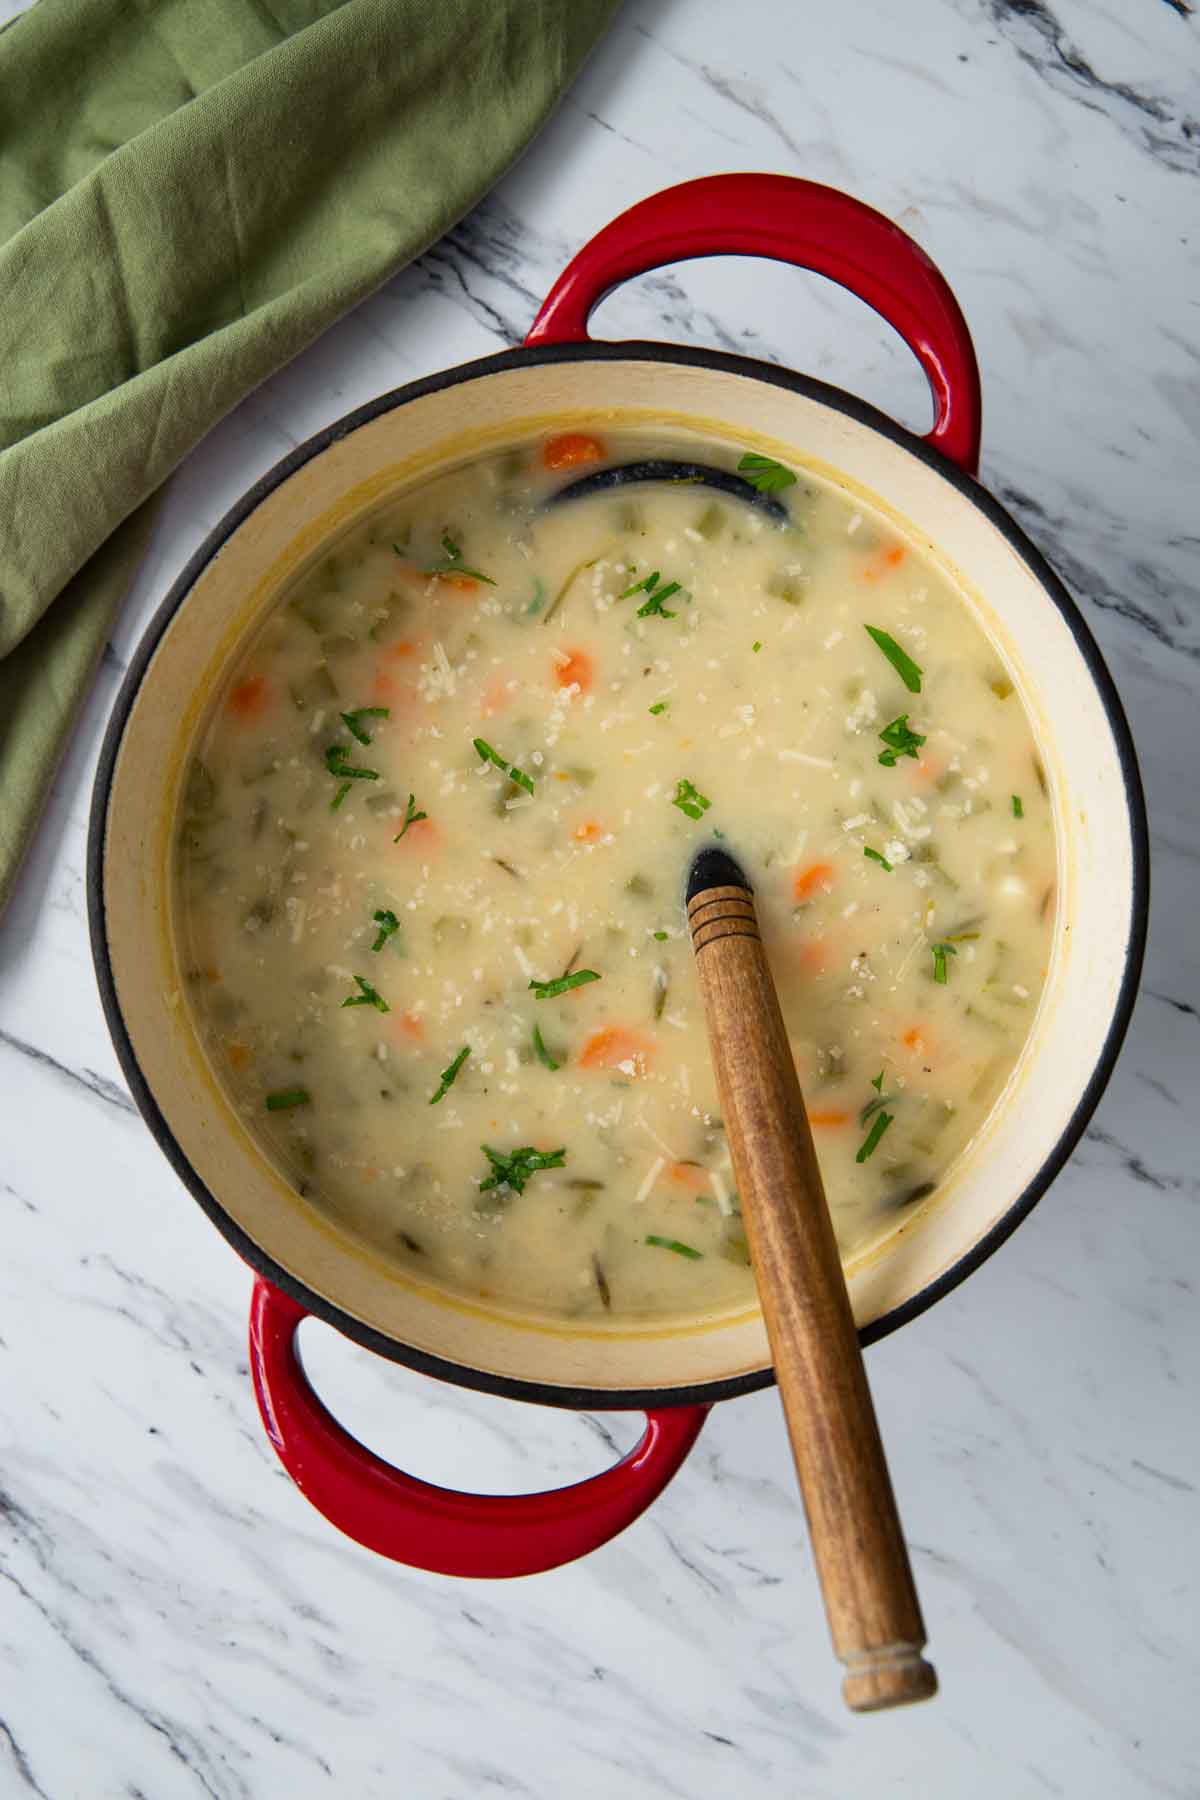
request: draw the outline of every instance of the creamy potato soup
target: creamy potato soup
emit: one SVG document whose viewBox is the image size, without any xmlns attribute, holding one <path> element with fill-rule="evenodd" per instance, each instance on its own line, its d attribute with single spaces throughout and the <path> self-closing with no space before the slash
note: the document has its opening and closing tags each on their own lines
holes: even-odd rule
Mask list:
<svg viewBox="0 0 1200 1800">
<path fill-rule="evenodd" d="M 247 1127 L 307 1203 L 416 1276 L 491 1305 L 581 1322 L 707 1314 L 753 1303 L 753 1283 L 684 919 L 683 888 L 694 851 L 715 837 L 740 859 L 752 883 L 843 1253 L 911 1218 L 981 1127 L 1030 1031 L 1051 950 L 1056 868 L 1052 813 L 1030 726 L 1003 660 L 945 570 L 919 545 L 837 486 L 732 447 L 590 428 L 479 460 L 392 500 L 302 575 L 247 645 L 211 709 L 187 777 L 178 831 L 178 932 L 188 1003 L 214 1069 Z"/>
</svg>

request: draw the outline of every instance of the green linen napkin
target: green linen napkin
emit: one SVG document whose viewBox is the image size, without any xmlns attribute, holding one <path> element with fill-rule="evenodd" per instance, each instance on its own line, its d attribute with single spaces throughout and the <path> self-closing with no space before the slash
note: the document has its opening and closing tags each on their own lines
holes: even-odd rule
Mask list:
<svg viewBox="0 0 1200 1800">
<path fill-rule="evenodd" d="M 0 34 L 0 839 L 0 910 L 4 905 L 79 706 L 135 567 L 153 509 L 146 502 L 207 430 L 245 395 L 463 216 L 529 142 L 615 11 L 618 0 L 42 0 Z"/>
</svg>

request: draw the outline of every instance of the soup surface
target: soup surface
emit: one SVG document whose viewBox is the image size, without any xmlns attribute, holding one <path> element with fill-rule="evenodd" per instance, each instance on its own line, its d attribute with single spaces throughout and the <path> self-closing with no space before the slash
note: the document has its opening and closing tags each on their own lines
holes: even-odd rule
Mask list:
<svg viewBox="0 0 1200 1800">
<path fill-rule="evenodd" d="M 750 875 L 843 1252 L 911 1217 L 980 1127 L 1028 1037 L 1050 953 L 1055 891 L 1055 831 L 1032 733 L 1007 667 L 944 569 L 918 544 L 834 485 L 716 444 L 589 428 L 472 463 L 392 500 L 306 573 L 268 616 L 215 698 L 185 785 L 178 836 L 178 931 L 191 1011 L 214 1067 L 246 1124 L 307 1202 L 425 1280 L 509 1308 L 586 1322 L 710 1313 L 753 1303 L 753 1282 L 707 1048 L 681 897 L 692 854 L 716 833 Z"/>
</svg>

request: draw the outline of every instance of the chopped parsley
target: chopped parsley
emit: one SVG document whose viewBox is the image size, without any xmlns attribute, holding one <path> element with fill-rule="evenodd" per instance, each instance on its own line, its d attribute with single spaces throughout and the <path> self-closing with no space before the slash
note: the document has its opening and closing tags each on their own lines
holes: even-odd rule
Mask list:
<svg viewBox="0 0 1200 1800">
<path fill-rule="evenodd" d="M 922 685 L 922 671 L 890 634 L 876 627 L 868 625 L 863 627 L 895 669 L 910 692 L 920 693 Z"/>
<path fill-rule="evenodd" d="M 472 744 L 483 762 L 490 762 L 508 776 L 511 781 L 532 795 L 535 791 L 533 779 L 514 765 L 505 760 L 496 749 L 481 738 L 475 737 Z"/>
<path fill-rule="evenodd" d="M 698 821 L 711 806 L 711 801 L 698 790 L 691 781 L 680 777 L 671 803 L 687 816 Z"/>
<path fill-rule="evenodd" d="M 400 921 L 391 909 L 378 909 L 373 914 L 373 920 L 379 927 L 378 935 L 371 947 L 374 952 L 380 952 L 390 937 L 400 929 Z"/>
<path fill-rule="evenodd" d="M 939 984 L 946 985 L 948 978 L 947 956 L 956 956 L 957 952 L 953 943 L 932 943 L 931 950 L 934 962 L 934 981 Z"/>
<path fill-rule="evenodd" d="M 380 776 L 378 771 L 352 765 L 345 761 L 350 749 L 346 744 L 336 743 L 327 747 L 324 756 L 327 770 L 339 780 L 339 787 L 331 803 L 331 810 L 339 808 L 349 791 L 350 783 L 356 780 L 379 780 Z"/>
<path fill-rule="evenodd" d="M 677 581 L 661 584 L 660 572 L 656 570 L 632 585 L 619 595 L 618 599 L 623 600 L 644 592 L 648 598 L 637 610 L 637 617 L 645 617 L 653 615 L 669 618 L 677 616 L 675 612 L 666 608 L 663 602 L 682 591 L 682 584 Z"/>
<path fill-rule="evenodd" d="M 870 1085 L 875 1089 L 877 1093 L 882 1093 L 882 1091 L 885 1075 L 885 1071 L 881 1069 L 878 1075 L 871 1081 Z"/>
<path fill-rule="evenodd" d="M 407 802 L 405 816 L 400 831 L 392 841 L 397 844 L 403 838 L 410 826 L 428 819 L 428 815 L 423 811 L 417 810 L 414 795 L 410 792 Z"/>
<path fill-rule="evenodd" d="M 661 942 L 667 941 L 669 936 L 668 932 L 664 930 L 656 930 L 653 934 L 654 940 Z"/>
<path fill-rule="evenodd" d="M 874 1152 L 883 1136 L 893 1121 L 894 1115 L 880 1110 L 876 1115 L 866 1138 L 856 1154 L 856 1162 L 860 1164 L 868 1160 Z"/>
<path fill-rule="evenodd" d="M 881 865 L 886 872 L 893 872 L 893 865 L 882 853 L 870 846 L 864 846 L 864 857 L 872 860 Z"/>
<path fill-rule="evenodd" d="M 564 976 L 546 981 L 530 980 L 529 987 L 534 993 L 536 999 L 542 1000 L 554 997 L 600 979 L 600 974 L 594 970 L 584 969 Z"/>
<path fill-rule="evenodd" d="M 390 1012 L 390 1006 L 370 983 L 356 973 L 353 978 L 360 991 L 357 995 L 348 996 L 341 1003 L 343 1008 L 362 1005 L 370 1005 L 380 1012 L 385 1013 Z"/>
<path fill-rule="evenodd" d="M 439 1086 L 428 1103 L 433 1106 L 441 1101 L 454 1083 L 460 1070 L 470 1054 L 470 1046 L 464 1046 L 441 1074 Z"/>
<path fill-rule="evenodd" d="M 481 1147 L 491 1166 L 491 1174 L 480 1182 L 480 1193 L 503 1186 L 522 1194 L 529 1178 L 536 1171 L 565 1166 L 566 1147 L 550 1152 L 541 1152 L 530 1146 L 521 1147 L 508 1154 L 498 1152 L 484 1143 Z"/>
<path fill-rule="evenodd" d="M 340 807 L 351 790 L 353 784 L 349 779 L 340 784 L 331 803 L 331 810 L 335 810 Z"/>
<path fill-rule="evenodd" d="M 757 640 L 752 645 L 752 652 L 757 654 L 762 648 L 762 642 Z"/>
<path fill-rule="evenodd" d="M 757 453 L 745 453 L 737 465 L 738 472 L 744 475 L 749 483 L 762 493 L 769 493 L 779 491 L 794 484 L 797 479 L 796 474 L 774 459 Z"/>
<path fill-rule="evenodd" d="M 556 1071 L 560 1066 L 559 1061 L 555 1059 L 546 1046 L 539 1026 L 535 1023 L 532 1030 L 532 1042 L 534 1050 L 540 1062 L 550 1071 Z"/>
<path fill-rule="evenodd" d="M 655 1234 L 648 1234 L 643 1241 L 648 1245 L 665 1249 L 690 1260 L 700 1260 L 704 1257 L 702 1252 L 687 1244 L 675 1239 Z"/>
<path fill-rule="evenodd" d="M 895 767 L 899 756 L 908 756 L 918 761 L 918 750 L 926 741 L 926 737 L 909 728 L 907 712 L 890 723 L 878 734 L 887 747 L 878 757 L 879 763 L 885 766 Z"/>
<path fill-rule="evenodd" d="M 390 718 L 390 708 L 381 706 L 360 708 L 340 714 L 341 719 L 353 736 L 363 745 L 369 745 L 372 741 L 371 735 L 362 727 L 361 720 L 368 718 Z"/>
<path fill-rule="evenodd" d="M 286 1110 L 310 1103 L 311 1097 L 308 1091 L 302 1087 L 275 1091 L 267 1094 L 265 1098 L 266 1109 L 270 1111 Z"/>
<path fill-rule="evenodd" d="M 1020 796 L 1013 794 L 1011 798 L 1012 813 L 1015 819 L 1022 819 L 1024 816 L 1024 810 L 1022 801 Z"/>
<path fill-rule="evenodd" d="M 466 566 L 462 561 L 462 549 L 448 533 L 443 533 L 440 543 L 445 554 L 443 561 L 432 564 L 421 571 L 428 576 L 434 576 L 451 574 L 472 578 L 483 582 L 488 585 L 497 585 L 493 578 L 474 568 Z"/>
<path fill-rule="evenodd" d="M 669 702 L 665 700 L 658 702 L 651 706 L 648 710 L 651 715 L 656 716 L 660 715 L 668 709 Z"/>
</svg>

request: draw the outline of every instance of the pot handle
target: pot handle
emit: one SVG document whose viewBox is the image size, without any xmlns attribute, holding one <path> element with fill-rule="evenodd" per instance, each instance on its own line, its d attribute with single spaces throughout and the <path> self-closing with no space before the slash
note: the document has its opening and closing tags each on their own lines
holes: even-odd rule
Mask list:
<svg viewBox="0 0 1200 1800">
<path fill-rule="evenodd" d="M 978 367 L 966 322 L 948 283 L 926 253 L 889 218 L 844 192 L 803 179 L 765 173 L 713 175 L 679 184 L 636 203 L 598 232 L 571 261 L 549 292 L 526 339 L 526 345 L 587 341 L 589 314 L 617 285 L 649 270 L 680 261 L 719 254 L 757 255 L 804 267 L 832 279 L 873 307 L 904 339 L 924 369 L 935 403 L 935 424 L 925 441 L 973 474 L 977 470 L 981 427 L 981 395 Z"/>
<path fill-rule="evenodd" d="M 332 1524 L 366 1548 L 411 1567 L 448 1575 L 495 1578 L 528 1575 L 559 1567 L 600 1547 L 633 1522 L 669 1483 L 693 1445 L 709 1409 L 704 1405 L 648 1410 L 646 1430 L 639 1444 L 619 1463 L 595 1477 L 564 1488 L 525 1495 L 483 1495 L 464 1493 L 429 1484 L 392 1467 L 348 1434 L 321 1403 L 304 1374 L 295 1339 L 306 1312 L 296 1301 L 258 1277 L 251 1298 L 249 1340 L 250 1364 L 260 1413 L 274 1451 L 302 1493 Z"/>
</svg>

